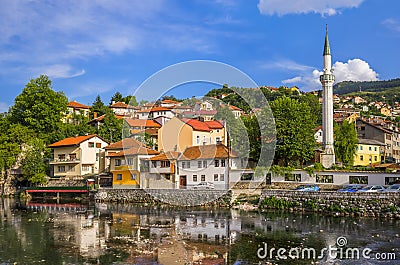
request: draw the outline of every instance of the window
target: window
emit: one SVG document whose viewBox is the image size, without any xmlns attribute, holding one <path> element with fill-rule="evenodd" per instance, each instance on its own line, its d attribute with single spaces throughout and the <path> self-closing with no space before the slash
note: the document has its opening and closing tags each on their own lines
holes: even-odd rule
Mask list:
<svg viewBox="0 0 400 265">
<path fill-rule="evenodd" d="M 153 168 L 156 168 L 157 166 L 157 161 L 151 161 L 152 163 L 151 164 Z"/>
<path fill-rule="evenodd" d="M 203 136 L 203 143 L 206 143 L 206 136 Z"/>
<path fill-rule="evenodd" d="M 363 161 L 364 159 L 363 155 L 360 155 L 360 161 Z"/>
<path fill-rule="evenodd" d="M 218 133 L 221 131 L 218 129 L 215 131 Z M 218 138 L 219 138 L 219 137 L 218 136 Z"/>
<path fill-rule="evenodd" d="M 196 136 L 196 143 L 199 144 L 200 144 L 200 136 Z"/>
<path fill-rule="evenodd" d="M 368 184 L 368 176 L 349 176 L 349 184 Z"/>
<path fill-rule="evenodd" d="M 369 151 L 372 151 L 372 147 L 370 145 L 369 147 Z"/>
<path fill-rule="evenodd" d="M 197 175 L 193 175 L 193 182 L 197 182 Z"/>
<path fill-rule="evenodd" d="M 96 153 L 96 161 L 99 161 L 99 153 Z"/>
<path fill-rule="evenodd" d="M 115 166 L 120 166 L 121 164 L 121 160 L 119 159 L 115 159 Z"/>
<path fill-rule="evenodd" d="M 122 180 L 122 174 L 117 174 L 117 180 Z"/>
<path fill-rule="evenodd" d="M 101 148 L 101 143 L 96 143 L 96 148 Z"/>
<path fill-rule="evenodd" d="M 201 181 L 205 181 L 205 175 L 201 175 Z"/>
<path fill-rule="evenodd" d="M 221 143 L 221 141 L 220 137 L 216 137 L 216 142 L 217 144 Z"/>
<path fill-rule="evenodd" d="M 374 147 L 374 151 L 377 151 L 377 147 Z"/>
<path fill-rule="evenodd" d="M 65 166 L 58 166 L 58 172 L 65 172 Z"/>
<path fill-rule="evenodd" d="M 65 154 L 59 154 L 58 157 L 59 160 L 65 160 Z"/>
<path fill-rule="evenodd" d="M 214 166 L 217 167 L 219 167 L 219 160 L 215 160 L 214 162 Z"/>
<path fill-rule="evenodd" d="M 182 168 L 185 168 L 186 162 L 183 161 L 182 164 Z"/>
<path fill-rule="evenodd" d="M 136 174 L 131 174 L 131 180 L 136 180 Z"/>
<path fill-rule="evenodd" d="M 94 142 L 88 142 L 88 147 L 90 148 L 94 148 Z"/>
<path fill-rule="evenodd" d="M 207 161 L 205 159 L 203 162 L 203 168 L 207 168 Z"/>
<path fill-rule="evenodd" d="M 214 174 L 214 181 L 218 181 L 218 174 Z"/>
<path fill-rule="evenodd" d="M 170 161 L 161 161 L 161 167 L 164 168 L 170 167 Z"/>
<path fill-rule="evenodd" d="M 374 161 L 377 161 L 377 156 L 374 156 Z"/>
<path fill-rule="evenodd" d="M 285 174 L 285 181 L 293 181 L 300 182 L 301 180 L 301 174 L 298 174 L 289 173 Z"/>
<path fill-rule="evenodd" d="M 74 153 L 70 154 L 69 155 L 70 160 L 75 160 L 76 158 L 76 154 Z"/>
<path fill-rule="evenodd" d="M 90 171 L 90 166 L 88 165 L 82 165 L 82 171 Z"/>
<path fill-rule="evenodd" d="M 363 146 L 361 144 L 360 146 L 360 150 L 363 150 Z"/>
<path fill-rule="evenodd" d="M 127 158 L 127 165 L 133 165 L 133 158 Z"/>
<path fill-rule="evenodd" d="M 316 182 L 321 183 L 333 183 L 333 175 L 317 175 L 316 178 Z"/>
<path fill-rule="evenodd" d="M 191 167 L 190 162 L 191 161 L 187 161 L 187 168 L 190 168 Z"/>
<path fill-rule="evenodd" d="M 221 167 L 225 167 L 225 160 L 223 158 L 221 161 Z"/>
<path fill-rule="evenodd" d="M 68 171 L 73 171 L 74 173 L 75 169 L 75 166 L 71 165 L 69 166 L 68 167 Z"/>
<path fill-rule="evenodd" d="M 202 161 L 198 161 L 198 168 L 202 168 Z"/>
<path fill-rule="evenodd" d="M 220 181 L 224 181 L 224 174 L 220 174 Z"/>
</svg>

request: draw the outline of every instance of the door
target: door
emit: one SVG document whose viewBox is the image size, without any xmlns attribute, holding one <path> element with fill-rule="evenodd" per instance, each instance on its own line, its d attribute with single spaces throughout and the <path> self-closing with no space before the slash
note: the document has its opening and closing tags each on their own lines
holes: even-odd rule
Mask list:
<svg viewBox="0 0 400 265">
<path fill-rule="evenodd" d="M 180 188 L 181 188 L 185 189 L 187 184 L 187 178 L 185 174 L 184 176 L 180 176 Z"/>
</svg>

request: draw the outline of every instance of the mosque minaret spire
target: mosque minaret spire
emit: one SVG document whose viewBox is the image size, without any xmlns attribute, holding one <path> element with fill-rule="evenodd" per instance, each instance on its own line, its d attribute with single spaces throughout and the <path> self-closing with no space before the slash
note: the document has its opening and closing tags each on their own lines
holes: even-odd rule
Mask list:
<svg viewBox="0 0 400 265">
<path fill-rule="evenodd" d="M 321 155 L 321 163 L 325 168 L 329 168 L 335 164 L 334 142 L 333 127 L 333 84 L 335 80 L 331 66 L 331 54 L 329 41 L 328 36 L 328 26 L 326 26 L 326 31 L 324 48 L 323 55 L 323 73 L 320 77 L 320 81 L 322 85 L 322 119 L 323 141 L 323 151 Z"/>
</svg>

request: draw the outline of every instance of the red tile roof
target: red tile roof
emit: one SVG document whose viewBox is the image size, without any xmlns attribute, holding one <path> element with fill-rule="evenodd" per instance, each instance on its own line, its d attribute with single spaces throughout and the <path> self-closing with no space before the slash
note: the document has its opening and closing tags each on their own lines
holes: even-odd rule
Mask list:
<svg viewBox="0 0 400 265">
<path fill-rule="evenodd" d="M 72 108 L 81 109 L 89 109 L 90 107 L 86 105 L 79 103 L 75 101 L 70 101 L 68 105 L 68 107 Z"/>
<path fill-rule="evenodd" d="M 177 152 L 169 151 L 170 152 L 163 153 L 161 154 L 150 158 L 151 161 L 155 161 L 170 160 L 176 160 L 180 154 L 181 153 Z"/>
<path fill-rule="evenodd" d="M 206 123 L 210 129 L 220 129 L 224 128 L 222 124 L 220 123 L 222 122 L 217 121 L 213 120 L 215 121 L 207 121 L 203 122 Z"/>
<path fill-rule="evenodd" d="M 230 104 L 229 109 L 232 110 L 242 111 L 243 110 L 233 105 L 231 105 Z"/>
<path fill-rule="evenodd" d="M 219 144 L 215 145 L 205 145 L 188 147 L 188 148 L 184 150 L 184 151 L 179 159 L 180 160 L 189 160 L 202 159 L 227 158 L 228 156 L 228 149 L 225 145 Z M 231 153 L 230 152 L 230 157 L 237 157 Z"/>
<path fill-rule="evenodd" d="M 183 119 L 181 120 L 190 126 L 195 130 L 200 131 L 211 131 L 210 127 L 205 123 L 195 119 L 193 119 L 181 118 Z"/>
<path fill-rule="evenodd" d="M 165 111 L 171 111 L 171 110 L 170 108 L 162 107 L 154 107 L 150 109 L 150 112 Z"/>
<path fill-rule="evenodd" d="M 109 107 L 112 108 L 128 108 L 128 104 L 127 104 L 123 102 L 117 102 L 113 104 Z"/>
<path fill-rule="evenodd" d="M 155 128 L 161 128 L 161 125 L 153 120 L 147 119 L 138 119 L 126 118 L 125 120 L 130 127 L 138 127 Z"/>
<path fill-rule="evenodd" d="M 122 150 L 123 149 L 127 149 L 135 147 L 145 146 L 144 144 L 137 140 L 133 138 L 125 138 L 115 143 L 113 143 L 105 147 L 105 149 L 110 150 L 115 149 L 119 150 L 118 149 Z"/>
<path fill-rule="evenodd" d="M 158 155 L 159 153 L 158 151 L 154 150 L 144 147 L 134 147 L 132 148 L 114 153 L 109 153 L 108 156 L 111 157 L 119 157 L 137 155 Z"/>
<path fill-rule="evenodd" d="M 83 142 L 97 136 L 96 134 L 90 134 L 92 135 L 80 136 L 66 138 L 64 139 L 49 145 L 48 147 L 51 148 L 69 146 L 78 145 Z"/>
<path fill-rule="evenodd" d="M 180 102 L 172 100 L 166 99 L 165 99 L 161 101 L 162 103 L 175 104 L 180 103 Z"/>
</svg>

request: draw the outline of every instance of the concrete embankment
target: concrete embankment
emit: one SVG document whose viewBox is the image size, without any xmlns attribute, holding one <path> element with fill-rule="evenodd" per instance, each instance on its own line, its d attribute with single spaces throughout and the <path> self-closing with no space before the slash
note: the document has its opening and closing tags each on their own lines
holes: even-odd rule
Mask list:
<svg viewBox="0 0 400 265">
<path fill-rule="evenodd" d="M 361 193 L 363 192 L 350 193 L 330 191 L 308 192 L 295 191 L 291 190 L 263 190 L 260 199 L 259 206 L 261 210 L 274 209 L 304 212 L 306 211 L 315 212 L 338 216 L 365 216 L 372 217 L 393 218 L 400 219 L 400 193 L 378 192 L 380 193 Z"/>
<path fill-rule="evenodd" d="M 118 189 L 103 189 L 98 190 L 94 197 L 97 202 L 108 202 L 149 204 L 153 205 L 166 204 L 178 206 L 196 206 L 200 205 L 213 206 L 230 207 L 232 195 L 230 191 L 220 190 L 187 190 L 179 189 L 181 190 L 167 189 Z"/>
</svg>

